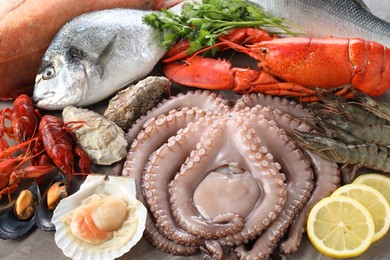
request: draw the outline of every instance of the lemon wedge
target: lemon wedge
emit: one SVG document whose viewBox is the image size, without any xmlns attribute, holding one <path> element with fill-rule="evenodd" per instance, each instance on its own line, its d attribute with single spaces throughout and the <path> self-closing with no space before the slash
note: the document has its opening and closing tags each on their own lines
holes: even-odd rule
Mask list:
<svg viewBox="0 0 390 260">
<path fill-rule="evenodd" d="M 366 185 L 358 184 L 349 184 L 341 187 L 336 190 L 331 196 L 336 196 L 340 195 L 349 197 L 356 200 L 362 204 L 370 213 L 373 219 L 375 227 L 375 233 L 373 238 L 373 242 L 377 241 L 385 235 L 389 229 L 390 225 L 390 206 L 388 202 L 384 196 L 377 190 L 373 188 Z"/>
<path fill-rule="evenodd" d="M 309 213 L 307 224 L 307 233 L 310 240 L 316 249 L 325 255 L 330 257 L 343 258 L 354 257 L 361 254 L 371 245 L 375 230 L 373 220 L 367 209 L 359 202 L 351 198 L 343 196 L 331 196 L 323 199 L 316 204 Z"/>
<path fill-rule="evenodd" d="M 380 192 L 387 200 L 390 205 L 390 177 L 385 176 L 380 174 L 373 173 L 369 173 L 367 174 L 363 174 L 356 178 L 353 182 L 355 184 L 363 184 L 374 188 Z"/>
</svg>

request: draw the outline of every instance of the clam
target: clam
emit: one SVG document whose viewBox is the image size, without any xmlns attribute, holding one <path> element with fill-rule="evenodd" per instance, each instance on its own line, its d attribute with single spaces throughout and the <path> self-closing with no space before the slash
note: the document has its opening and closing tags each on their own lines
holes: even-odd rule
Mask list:
<svg viewBox="0 0 390 260">
<path fill-rule="evenodd" d="M 55 240 L 58 247 L 62 250 L 65 255 L 74 259 L 114 259 L 128 252 L 142 237 L 145 226 L 147 211 L 143 204 L 136 199 L 136 192 L 134 179 L 128 177 L 118 176 L 111 176 L 99 174 L 89 174 L 85 181 L 77 192 L 62 200 L 54 211 L 52 221 L 56 227 Z"/>
<path fill-rule="evenodd" d="M 34 181 L 27 190 L 22 190 L 17 199 L 11 203 L 0 210 L 0 239 L 16 239 L 22 237 L 35 227 L 35 219 L 34 212 L 41 197 L 38 185 Z"/>
<path fill-rule="evenodd" d="M 51 220 L 52 220 L 53 212 L 56 207 L 60 201 L 62 199 L 68 196 L 67 185 L 67 181 L 65 177 L 60 171 L 53 179 L 44 193 L 35 213 L 35 218 L 36 224 L 38 228 L 44 231 L 54 231 L 55 227 Z"/>
</svg>

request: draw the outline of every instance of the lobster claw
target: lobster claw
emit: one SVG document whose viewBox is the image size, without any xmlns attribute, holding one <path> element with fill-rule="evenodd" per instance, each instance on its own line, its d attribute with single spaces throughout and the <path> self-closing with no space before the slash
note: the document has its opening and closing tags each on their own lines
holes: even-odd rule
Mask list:
<svg viewBox="0 0 390 260">
<path fill-rule="evenodd" d="M 204 58 L 196 55 L 185 60 L 184 63 L 179 62 L 175 62 L 164 64 L 163 71 L 166 76 L 172 80 L 182 85 L 196 87 L 206 89 L 221 90 L 234 88 L 235 79 L 233 73 L 231 73 L 231 63 L 227 61 L 218 59 Z"/>
</svg>

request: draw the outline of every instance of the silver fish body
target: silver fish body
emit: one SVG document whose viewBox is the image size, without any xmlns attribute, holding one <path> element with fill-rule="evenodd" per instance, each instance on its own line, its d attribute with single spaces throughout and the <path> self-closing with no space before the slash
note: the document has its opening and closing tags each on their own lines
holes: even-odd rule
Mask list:
<svg viewBox="0 0 390 260">
<path fill-rule="evenodd" d="M 325 37 L 330 36 L 348 38 L 362 38 L 380 43 L 385 46 L 390 47 L 390 23 L 380 19 L 372 14 L 355 1 L 351 0 L 251 0 L 249 1 L 260 5 L 268 12 L 276 16 L 285 18 L 285 19 L 298 27 L 292 27 L 292 31 L 302 32 L 304 36 L 313 37 Z"/>
<path fill-rule="evenodd" d="M 113 9 L 88 13 L 77 17 L 66 24 L 58 33 L 45 53 L 37 76 L 33 94 L 33 99 L 38 108 L 51 110 L 62 109 L 67 106 L 86 106 L 100 101 L 110 96 L 130 83 L 144 78 L 154 67 L 167 50 L 159 45 L 162 35 L 141 21 L 142 17 L 150 11 L 146 11 L 127 9 Z"/>
</svg>

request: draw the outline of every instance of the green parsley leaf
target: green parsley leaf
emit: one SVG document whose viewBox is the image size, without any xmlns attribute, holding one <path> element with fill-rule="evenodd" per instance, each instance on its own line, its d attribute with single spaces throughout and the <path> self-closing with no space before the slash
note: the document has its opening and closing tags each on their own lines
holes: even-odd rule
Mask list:
<svg viewBox="0 0 390 260">
<path fill-rule="evenodd" d="M 219 35 L 227 33 L 231 29 L 241 27 L 277 28 L 286 34 L 297 35 L 291 32 L 285 24 L 287 22 L 282 18 L 274 17 L 259 6 L 251 5 L 243 0 L 204 0 L 201 2 L 186 2 L 183 6 L 182 11 L 180 15 L 176 14 L 169 10 L 164 9 L 159 13 L 152 13 L 143 17 L 143 21 L 164 34 L 163 40 L 159 43 L 163 46 L 170 47 L 176 42 L 183 39 L 188 38 L 190 42 L 189 54 L 191 54 L 205 47 L 214 45 Z M 217 49 L 212 49 L 210 53 L 215 53 Z"/>
</svg>

